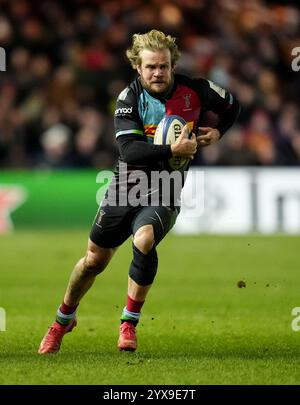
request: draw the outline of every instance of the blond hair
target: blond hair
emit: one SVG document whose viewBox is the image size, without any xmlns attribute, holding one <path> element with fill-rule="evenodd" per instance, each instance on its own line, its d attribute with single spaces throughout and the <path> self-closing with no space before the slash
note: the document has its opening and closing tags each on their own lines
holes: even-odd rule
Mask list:
<svg viewBox="0 0 300 405">
<path fill-rule="evenodd" d="M 141 63 L 140 51 L 146 49 L 152 51 L 160 50 L 169 49 L 171 54 L 171 63 L 173 68 L 180 57 L 180 53 L 177 46 L 175 42 L 176 38 L 164 34 L 163 32 L 154 29 L 144 34 L 134 34 L 132 38 L 133 38 L 133 42 L 131 48 L 127 49 L 126 55 L 130 62 L 133 68 L 136 69 Z"/>
</svg>

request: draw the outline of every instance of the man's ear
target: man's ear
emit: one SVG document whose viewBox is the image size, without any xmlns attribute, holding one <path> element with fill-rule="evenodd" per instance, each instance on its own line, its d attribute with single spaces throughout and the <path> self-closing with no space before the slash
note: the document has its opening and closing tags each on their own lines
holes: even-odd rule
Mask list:
<svg viewBox="0 0 300 405">
<path fill-rule="evenodd" d="M 140 65 L 137 65 L 136 67 L 137 71 L 139 74 L 140 76 L 141 74 L 141 69 Z"/>
</svg>

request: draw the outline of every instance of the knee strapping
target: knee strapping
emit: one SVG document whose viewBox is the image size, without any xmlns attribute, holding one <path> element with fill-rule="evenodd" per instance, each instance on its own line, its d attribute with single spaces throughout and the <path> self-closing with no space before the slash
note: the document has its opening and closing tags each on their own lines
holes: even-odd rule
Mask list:
<svg viewBox="0 0 300 405">
<path fill-rule="evenodd" d="M 130 266 L 129 275 L 138 285 L 144 286 L 152 284 L 155 277 L 157 271 L 158 263 L 157 253 L 155 247 L 146 255 L 141 252 L 133 245 L 133 259 Z"/>
</svg>

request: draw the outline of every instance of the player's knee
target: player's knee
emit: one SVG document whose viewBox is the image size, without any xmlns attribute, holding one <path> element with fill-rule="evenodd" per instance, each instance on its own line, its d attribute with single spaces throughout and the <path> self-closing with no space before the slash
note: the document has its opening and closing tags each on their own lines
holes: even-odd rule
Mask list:
<svg viewBox="0 0 300 405">
<path fill-rule="evenodd" d="M 102 257 L 94 253 L 95 252 L 88 251 L 84 259 L 83 267 L 83 271 L 88 274 L 93 275 L 97 275 L 104 271 L 105 268 L 109 260 L 108 257 Z"/>
<path fill-rule="evenodd" d="M 141 252 L 146 255 L 150 252 L 154 245 L 155 240 L 154 237 L 154 233 L 153 226 L 151 225 L 144 225 L 136 231 L 136 232 L 133 239 L 134 246 Z"/>
<path fill-rule="evenodd" d="M 149 252 L 146 255 L 139 251 L 135 245 L 133 245 L 133 259 L 129 271 L 129 275 L 138 285 L 145 286 L 152 284 L 154 280 L 157 271 L 158 263 L 157 253 L 155 247 Z"/>
</svg>

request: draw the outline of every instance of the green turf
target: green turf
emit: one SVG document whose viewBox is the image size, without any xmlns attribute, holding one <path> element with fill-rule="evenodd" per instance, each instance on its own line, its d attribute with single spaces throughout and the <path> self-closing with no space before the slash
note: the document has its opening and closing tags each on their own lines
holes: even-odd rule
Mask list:
<svg viewBox="0 0 300 405">
<path fill-rule="evenodd" d="M 84 253 L 88 232 L 23 232 L 0 237 L 1 270 L 0 275 L 0 306 L 5 308 L 7 315 L 7 332 L 0 332 L 0 384 L 300 384 L 300 332 L 292 332 L 292 308 L 300 305 L 299 237 L 273 236 L 214 237 L 210 236 L 177 237 L 170 235 L 164 240 L 159 248 L 160 266 L 156 281 L 144 306 L 142 319 L 138 328 L 139 346 L 136 353 L 119 353 L 116 348 L 120 312 L 125 302 L 127 274 L 131 254 L 129 242 L 120 248 L 107 270 L 97 280 L 95 285 L 82 302 L 79 312 L 79 325 L 73 332 L 65 337 L 61 352 L 53 356 L 39 356 L 37 349 L 48 325 L 52 322 L 56 309 L 62 298 L 71 269 L 76 259 Z M 238 280 L 246 281 L 246 288 L 237 288 Z"/>
</svg>

